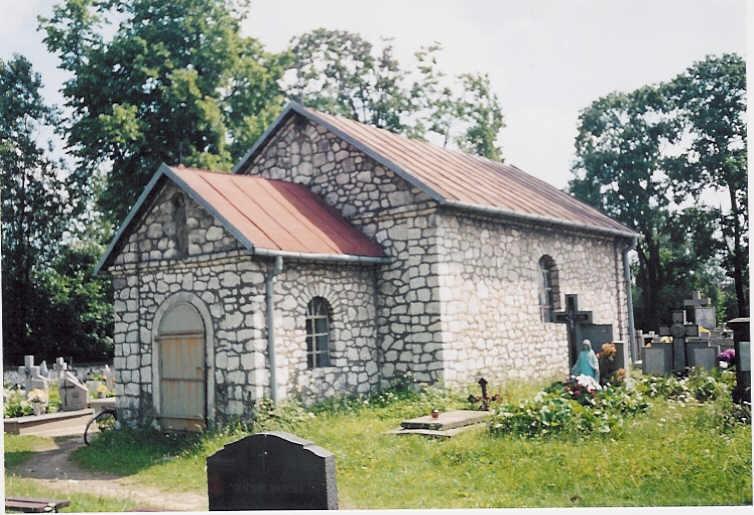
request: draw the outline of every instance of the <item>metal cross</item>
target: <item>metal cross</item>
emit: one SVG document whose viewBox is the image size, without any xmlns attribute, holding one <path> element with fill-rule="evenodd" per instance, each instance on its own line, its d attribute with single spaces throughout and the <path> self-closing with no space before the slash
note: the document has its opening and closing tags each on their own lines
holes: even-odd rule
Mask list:
<svg viewBox="0 0 754 515">
<path fill-rule="evenodd" d="M 579 325 L 592 323 L 592 311 L 578 311 L 578 302 L 576 294 L 566 294 L 565 299 L 566 307 L 564 311 L 553 312 L 552 321 L 556 323 L 566 323 L 569 347 L 569 367 L 575 363 L 578 352 L 577 332 L 575 328 Z"/>
</svg>

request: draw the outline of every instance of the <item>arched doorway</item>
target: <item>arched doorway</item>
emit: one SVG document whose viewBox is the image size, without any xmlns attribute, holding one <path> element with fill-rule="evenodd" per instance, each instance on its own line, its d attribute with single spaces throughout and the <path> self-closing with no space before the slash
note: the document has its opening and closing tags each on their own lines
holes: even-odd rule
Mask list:
<svg viewBox="0 0 754 515">
<path fill-rule="evenodd" d="M 206 425 L 206 384 L 205 329 L 202 317 L 196 308 L 188 302 L 182 302 L 174 305 L 164 314 L 159 322 L 157 341 L 159 347 L 158 354 L 158 377 L 159 385 L 155 392 L 158 396 L 160 422 L 163 429 L 196 431 L 204 429 Z"/>
</svg>

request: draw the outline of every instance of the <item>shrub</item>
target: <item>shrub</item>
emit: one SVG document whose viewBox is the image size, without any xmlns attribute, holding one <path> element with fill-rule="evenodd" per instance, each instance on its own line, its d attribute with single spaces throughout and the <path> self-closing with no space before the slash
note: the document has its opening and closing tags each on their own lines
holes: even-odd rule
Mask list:
<svg viewBox="0 0 754 515">
<path fill-rule="evenodd" d="M 30 415 L 34 412 L 32 404 L 26 400 L 24 392 L 19 390 L 5 390 L 4 409 L 4 418 L 12 418 Z"/>
<path fill-rule="evenodd" d="M 541 392 L 533 399 L 523 401 L 517 405 L 506 404 L 494 411 L 489 427 L 491 434 L 513 434 L 526 437 L 550 436 L 555 434 L 582 436 L 593 434 L 613 434 L 624 426 L 624 419 L 647 411 L 650 406 L 639 392 L 626 386 L 608 386 L 600 390 L 590 388 L 576 381 L 554 383 Z"/>
</svg>

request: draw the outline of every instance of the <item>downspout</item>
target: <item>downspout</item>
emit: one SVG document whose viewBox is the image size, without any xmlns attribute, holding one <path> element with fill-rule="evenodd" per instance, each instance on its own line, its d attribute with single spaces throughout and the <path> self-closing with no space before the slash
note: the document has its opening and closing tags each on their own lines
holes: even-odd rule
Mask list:
<svg viewBox="0 0 754 515">
<path fill-rule="evenodd" d="M 274 403 L 278 403 L 278 389 L 276 367 L 275 338 L 274 317 L 274 285 L 275 277 L 283 271 L 283 258 L 276 255 L 273 267 L 267 275 L 265 279 L 266 297 L 266 315 L 267 337 L 267 349 L 268 353 L 270 370 L 269 374 L 270 382 L 270 391 L 271 399 Z"/>
<path fill-rule="evenodd" d="M 636 340 L 636 334 L 634 322 L 634 316 L 631 287 L 631 274 L 628 259 L 628 253 L 636 246 L 636 240 L 632 238 L 631 244 L 626 246 L 623 251 L 623 259 L 624 277 L 627 300 L 629 338 L 629 342 L 631 354 L 631 364 L 636 363 L 639 359 L 639 351 Z"/>
</svg>

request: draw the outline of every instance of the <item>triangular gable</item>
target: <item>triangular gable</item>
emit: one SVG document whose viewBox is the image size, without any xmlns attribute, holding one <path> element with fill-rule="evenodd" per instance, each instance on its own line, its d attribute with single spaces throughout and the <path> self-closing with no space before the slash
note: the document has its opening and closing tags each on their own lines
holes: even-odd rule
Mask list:
<svg viewBox="0 0 754 515">
<path fill-rule="evenodd" d="M 197 204 L 211 214 L 243 247 L 257 255 L 285 256 L 305 259 L 370 263 L 380 263 L 386 260 L 381 248 L 353 227 L 334 210 L 301 185 L 257 177 L 239 176 L 182 167 L 173 168 L 162 164 L 147 185 L 95 267 L 96 274 L 107 264 L 119 242 L 127 233 L 162 178 L 169 179 Z"/>
<path fill-rule="evenodd" d="M 107 248 L 95 266 L 94 273 L 98 274 L 108 262 L 118 244 L 135 221 L 138 214 L 145 206 L 146 201 L 157 187 L 161 179 L 166 177 L 173 181 L 178 187 L 194 201 L 206 209 L 221 222 L 226 229 L 247 249 L 253 249 L 253 244 L 231 225 L 216 213 L 213 208 L 209 205 L 198 195 L 166 164 L 162 163 L 145 187 L 127 216 L 119 227 Z"/>
</svg>

